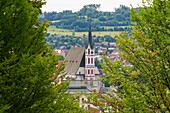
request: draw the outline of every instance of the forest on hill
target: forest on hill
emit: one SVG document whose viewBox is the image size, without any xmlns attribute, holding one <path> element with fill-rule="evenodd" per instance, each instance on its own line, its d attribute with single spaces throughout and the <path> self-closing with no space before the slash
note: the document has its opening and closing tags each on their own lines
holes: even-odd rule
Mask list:
<svg viewBox="0 0 170 113">
<path fill-rule="evenodd" d="M 66 29 L 73 30 L 76 32 L 87 32 L 88 28 L 89 18 L 90 17 L 92 21 L 92 31 L 128 31 L 131 29 L 127 26 L 132 25 L 132 24 L 130 20 L 130 12 L 129 14 L 130 9 L 129 7 L 122 5 L 120 5 L 120 7 L 116 9 L 115 8 L 115 12 L 107 12 L 99 11 L 100 5 L 101 4 L 92 4 L 88 5 L 85 5 L 83 8 L 76 12 L 72 12 L 72 10 L 65 10 L 62 12 L 45 12 L 41 15 L 39 16 L 41 21 L 45 21 L 43 20 L 46 19 L 49 21 L 51 21 L 51 26 L 56 26 L 56 28 L 61 29 Z"/>
</svg>

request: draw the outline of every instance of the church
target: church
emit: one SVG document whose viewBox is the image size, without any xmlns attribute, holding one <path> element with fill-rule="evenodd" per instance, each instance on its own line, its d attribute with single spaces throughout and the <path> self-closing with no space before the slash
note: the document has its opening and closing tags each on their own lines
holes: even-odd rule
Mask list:
<svg viewBox="0 0 170 113">
<path fill-rule="evenodd" d="M 99 69 L 96 67 L 95 66 L 95 48 L 94 43 L 92 37 L 91 27 L 91 23 L 89 23 L 88 37 L 86 47 L 72 47 L 69 51 L 65 59 L 66 59 L 66 63 L 65 72 L 67 72 L 66 78 L 70 78 L 71 79 L 70 83 L 69 88 L 70 93 L 77 91 L 85 91 L 90 93 L 93 90 L 100 91 L 104 85 L 103 84 L 100 80 L 96 79 L 100 77 Z"/>
</svg>

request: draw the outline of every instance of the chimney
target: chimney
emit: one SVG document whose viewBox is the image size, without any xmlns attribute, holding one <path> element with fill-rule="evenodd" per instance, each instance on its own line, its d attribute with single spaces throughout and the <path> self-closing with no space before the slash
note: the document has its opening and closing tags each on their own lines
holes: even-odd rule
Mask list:
<svg viewBox="0 0 170 113">
<path fill-rule="evenodd" d="M 85 78 L 85 82 L 87 85 L 87 78 Z"/>
<path fill-rule="evenodd" d="M 93 83 L 93 78 L 90 78 L 90 85 L 94 84 Z"/>
</svg>

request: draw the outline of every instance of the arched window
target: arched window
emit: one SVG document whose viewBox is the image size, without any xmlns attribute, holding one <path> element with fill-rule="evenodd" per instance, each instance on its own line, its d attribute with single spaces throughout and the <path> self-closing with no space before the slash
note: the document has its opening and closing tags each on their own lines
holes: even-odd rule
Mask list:
<svg viewBox="0 0 170 113">
<path fill-rule="evenodd" d="M 88 58 L 88 64 L 90 64 L 90 58 Z"/>
<path fill-rule="evenodd" d="M 90 69 L 88 69 L 88 74 L 90 74 Z"/>
<path fill-rule="evenodd" d="M 93 68 L 91 71 L 91 74 L 93 74 Z"/>
<path fill-rule="evenodd" d="M 90 49 L 88 49 L 88 54 L 90 54 Z"/>
</svg>

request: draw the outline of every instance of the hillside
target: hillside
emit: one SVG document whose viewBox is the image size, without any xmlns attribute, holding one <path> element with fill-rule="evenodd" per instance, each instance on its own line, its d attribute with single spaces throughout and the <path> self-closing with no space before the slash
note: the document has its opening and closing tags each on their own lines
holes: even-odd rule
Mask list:
<svg viewBox="0 0 170 113">
<path fill-rule="evenodd" d="M 89 4 L 91 5 L 86 5 L 81 9 L 77 12 L 73 12 L 70 10 L 66 10 L 62 12 L 44 12 L 43 15 L 40 16 L 40 20 L 42 20 L 46 19 L 49 21 L 51 21 L 51 26 L 55 26 L 58 29 L 66 29 L 70 31 L 71 32 L 87 32 L 88 29 L 89 17 L 91 17 L 92 23 L 92 31 L 125 31 L 129 30 L 128 24 L 129 25 L 131 25 L 129 10 L 130 12 L 130 8 L 122 5 L 121 4 L 119 8 L 115 9 L 115 12 L 107 12 L 99 11 L 100 5 L 94 4 Z"/>
</svg>

